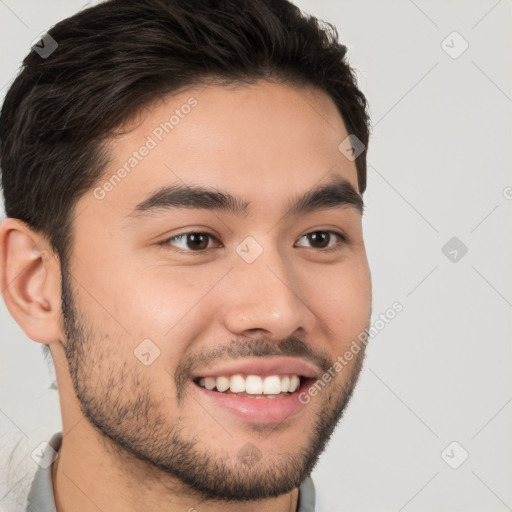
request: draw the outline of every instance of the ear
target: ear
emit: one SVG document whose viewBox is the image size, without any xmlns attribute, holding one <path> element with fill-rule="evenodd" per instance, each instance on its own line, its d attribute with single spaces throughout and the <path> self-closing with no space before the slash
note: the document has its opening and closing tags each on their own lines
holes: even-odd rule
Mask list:
<svg viewBox="0 0 512 512">
<path fill-rule="evenodd" d="M 3 298 L 10 313 L 29 338 L 35 341 L 46 344 L 62 340 L 61 317 L 61 279 L 59 258 L 53 250 L 45 237 L 34 231 L 23 221 L 13 218 L 6 218 L 0 226 L 0 288 Z"/>
</svg>

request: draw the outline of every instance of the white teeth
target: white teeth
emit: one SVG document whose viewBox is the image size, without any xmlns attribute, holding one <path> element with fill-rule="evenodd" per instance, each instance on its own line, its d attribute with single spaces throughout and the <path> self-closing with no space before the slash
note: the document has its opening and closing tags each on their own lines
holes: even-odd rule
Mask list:
<svg viewBox="0 0 512 512">
<path fill-rule="evenodd" d="M 262 394 L 263 392 L 263 382 L 261 378 L 261 377 L 254 375 L 249 375 L 246 379 L 246 393 L 251 394 Z"/>
<path fill-rule="evenodd" d="M 215 388 L 216 384 L 216 379 L 211 377 L 206 377 L 204 380 L 204 382 L 205 388 L 211 390 Z"/>
<path fill-rule="evenodd" d="M 257 375 L 249 375 L 244 378 L 241 374 L 236 374 L 229 377 L 225 376 L 199 378 L 198 385 L 209 390 L 215 389 L 220 392 L 225 392 L 229 390 L 233 393 L 241 393 L 245 392 L 252 395 L 266 395 L 272 398 L 281 393 L 295 392 L 300 385 L 300 377 L 297 375 L 290 375 L 282 376 L 274 375 L 262 377 Z"/>
<path fill-rule="evenodd" d="M 230 388 L 230 380 L 225 377 L 221 376 L 216 378 L 216 387 L 219 392 L 223 392 Z"/>
<path fill-rule="evenodd" d="M 233 375 L 230 379 L 230 390 L 235 393 L 240 392 L 245 392 L 246 390 L 246 383 L 244 378 L 240 375 Z"/>
<path fill-rule="evenodd" d="M 300 380 L 298 376 L 297 375 L 293 375 L 290 379 L 289 391 L 291 392 L 295 392 L 298 388 L 300 384 Z"/>
<path fill-rule="evenodd" d="M 267 376 L 263 381 L 263 393 L 266 394 L 279 394 L 281 391 L 281 382 L 278 376 Z"/>
</svg>

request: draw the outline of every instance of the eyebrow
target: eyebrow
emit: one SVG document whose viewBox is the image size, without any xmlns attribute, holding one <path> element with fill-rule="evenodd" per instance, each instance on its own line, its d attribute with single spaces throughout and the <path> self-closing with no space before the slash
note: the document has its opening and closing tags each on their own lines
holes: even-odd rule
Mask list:
<svg viewBox="0 0 512 512">
<path fill-rule="evenodd" d="M 241 217 L 248 217 L 250 210 L 250 203 L 227 192 L 223 192 L 211 187 L 197 186 L 189 186 L 182 184 L 177 184 L 164 187 L 152 193 L 148 198 L 137 204 L 128 217 L 145 217 L 149 215 L 155 215 L 163 211 L 179 208 L 213 210 L 232 214 Z M 308 213 L 319 210 L 350 207 L 356 209 L 362 216 L 364 208 L 364 203 L 362 198 L 356 191 L 350 182 L 338 175 L 334 175 L 330 182 L 319 186 L 289 201 L 285 207 L 284 218 Z"/>
</svg>

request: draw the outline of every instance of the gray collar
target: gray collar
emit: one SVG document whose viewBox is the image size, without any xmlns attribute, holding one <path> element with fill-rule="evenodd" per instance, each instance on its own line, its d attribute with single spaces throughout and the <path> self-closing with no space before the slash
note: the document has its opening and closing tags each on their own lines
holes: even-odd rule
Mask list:
<svg viewBox="0 0 512 512">
<path fill-rule="evenodd" d="M 38 466 L 28 495 L 26 512 L 57 512 L 55 502 L 53 491 L 52 476 L 52 466 L 46 467 Z M 297 512 L 315 512 L 315 491 L 313 482 L 311 478 L 307 477 L 299 487 L 299 495 Z M 58 452 L 62 442 L 62 432 L 57 432 L 52 437 L 49 442 L 52 448 Z"/>
<path fill-rule="evenodd" d="M 45 468 L 42 466 L 38 465 L 28 496 L 26 512 L 57 512 L 55 502 L 53 491 L 52 476 L 52 466 Z M 62 442 L 62 432 L 56 432 L 48 442 L 54 450 L 58 452 Z"/>
</svg>

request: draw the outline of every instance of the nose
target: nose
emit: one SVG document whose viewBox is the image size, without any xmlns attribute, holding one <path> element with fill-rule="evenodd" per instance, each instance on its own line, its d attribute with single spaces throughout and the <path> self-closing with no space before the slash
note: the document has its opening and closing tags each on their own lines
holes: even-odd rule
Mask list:
<svg viewBox="0 0 512 512">
<path fill-rule="evenodd" d="M 226 329 L 237 336 L 264 336 L 278 341 L 294 334 L 298 331 L 311 332 L 315 317 L 305 301 L 304 295 L 306 291 L 301 285 L 299 278 L 280 256 L 277 251 L 266 250 L 261 256 L 251 263 L 247 263 L 241 259 L 235 262 L 235 266 L 228 276 L 221 291 L 223 297 L 222 320 Z"/>
</svg>

